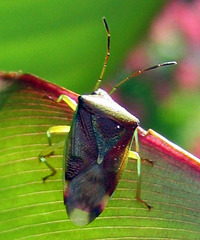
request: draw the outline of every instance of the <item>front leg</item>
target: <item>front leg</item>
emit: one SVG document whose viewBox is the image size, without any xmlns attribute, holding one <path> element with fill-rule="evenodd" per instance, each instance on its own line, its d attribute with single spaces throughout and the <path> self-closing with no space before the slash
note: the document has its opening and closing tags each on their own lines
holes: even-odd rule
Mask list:
<svg viewBox="0 0 200 240">
<path fill-rule="evenodd" d="M 66 95 L 62 94 L 62 96 L 61 94 L 57 100 L 58 103 L 62 101 L 63 101 L 74 111 L 76 111 L 77 105 L 77 103 L 72 99 Z"/>
</svg>

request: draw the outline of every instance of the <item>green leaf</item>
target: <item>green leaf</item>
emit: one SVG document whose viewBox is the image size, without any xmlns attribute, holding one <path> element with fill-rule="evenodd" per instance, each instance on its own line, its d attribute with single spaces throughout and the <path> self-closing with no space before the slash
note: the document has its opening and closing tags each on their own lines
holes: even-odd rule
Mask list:
<svg viewBox="0 0 200 240">
<path fill-rule="evenodd" d="M 153 207 L 150 211 L 135 199 L 137 179 L 136 162 L 130 160 L 116 191 L 104 211 L 97 219 L 87 226 L 82 228 L 74 225 L 68 218 L 63 204 L 62 181 L 62 150 L 55 152 L 48 160 L 57 170 L 57 174 L 45 183 L 42 182 L 42 177 L 48 175 L 49 171 L 44 164 L 40 163 L 37 157 L 41 150 L 48 146 L 46 132 L 49 126 L 70 124 L 73 113 L 66 104 L 53 102 L 62 92 L 76 100 L 78 95 L 30 75 L 10 74 L 0 73 L 0 180 L 0 239 L 123 239 L 198 239 L 200 232 L 199 226 L 200 222 L 200 190 L 199 186 L 200 178 L 200 160 L 178 148 L 151 130 L 147 132 L 140 128 L 139 135 L 141 158 L 153 161 L 153 165 L 148 163 L 144 160 L 142 167 L 142 198 Z M 53 136 L 53 143 L 60 142 L 66 136 Z"/>
</svg>

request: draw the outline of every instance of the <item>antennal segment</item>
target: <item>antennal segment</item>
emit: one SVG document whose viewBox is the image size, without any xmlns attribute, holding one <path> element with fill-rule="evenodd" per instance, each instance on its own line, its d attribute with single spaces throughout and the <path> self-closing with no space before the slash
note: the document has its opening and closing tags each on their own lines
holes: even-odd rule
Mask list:
<svg viewBox="0 0 200 240">
<path fill-rule="evenodd" d="M 177 64 L 177 62 L 175 61 L 169 61 L 171 62 L 166 62 L 159 64 L 156 65 L 149 68 L 148 68 L 141 70 L 138 71 L 134 73 L 128 77 L 123 80 L 115 86 L 112 89 L 109 94 L 109 95 L 113 94 L 114 91 L 119 87 L 130 79 L 135 77 L 147 71 L 155 69 L 161 67 L 172 65 Z"/>
<path fill-rule="evenodd" d="M 99 87 L 101 83 L 105 70 L 107 65 L 108 59 L 110 55 L 110 34 L 107 22 L 106 21 L 105 17 L 102 18 L 107 34 L 107 51 L 103 67 L 99 78 L 95 86 L 94 91 L 96 91 Z"/>
</svg>

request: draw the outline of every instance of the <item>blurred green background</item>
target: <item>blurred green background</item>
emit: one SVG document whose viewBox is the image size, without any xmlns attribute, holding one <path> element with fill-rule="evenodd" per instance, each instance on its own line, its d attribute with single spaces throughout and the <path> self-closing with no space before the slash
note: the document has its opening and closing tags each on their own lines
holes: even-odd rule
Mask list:
<svg viewBox="0 0 200 240">
<path fill-rule="evenodd" d="M 0 69 L 4 71 L 19 71 L 28 72 L 36 75 L 81 94 L 91 92 L 100 74 L 106 51 L 106 33 L 102 21 L 102 16 L 106 17 L 111 33 L 111 55 L 104 78 L 103 86 L 110 87 L 134 71 L 144 67 L 148 67 L 157 63 L 170 60 L 177 60 L 179 65 L 147 73 L 127 83 L 117 92 L 112 96 L 119 102 L 141 119 L 141 124 L 145 129 L 152 128 L 168 138 L 199 156 L 200 152 L 199 148 L 200 136 L 199 72 L 197 67 L 200 62 L 198 55 L 199 51 L 198 33 L 200 32 L 198 23 L 198 1 L 126 0 L 113 1 L 97 0 L 84 1 L 76 0 L 71 1 L 61 0 L 54 1 L 46 0 L 34 0 L 30 1 L 24 0 L 9 0 L 0 2 L 0 44 L 1 62 Z M 192 40 L 187 35 L 193 36 Z"/>
<path fill-rule="evenodd" d="M 1 25 L 0 28 L 1 37 L 0 41 L 1 61 L 1 69 L 7 71 L 18 71 L 29 72 L 40 76 L 79 93 L 91 92 L 96 81 L 99 77 L 106 51 L 106 33 L 102 21 L 102 17 L 105 16 L 108 22 L 111 33 L 111 47 L 112 55 L 105 77 L 107 79 L 114 74 L 119 67 L 122 60 L 129 53 L 129 49 L 135 45 L 144 34 L 144 29 L 148 30 L 153 16 L 160 7 L 163 1 L 158 0 L 152 1 L 147 4 L 145 0 L 139 1 L 96 1 L 64 0 L 52 1 L 48 0 L 42 1 L 37 0 L 31 1 L 22 0 L 16 1 L 1 1 L 0 6 Z"/>
</svg>

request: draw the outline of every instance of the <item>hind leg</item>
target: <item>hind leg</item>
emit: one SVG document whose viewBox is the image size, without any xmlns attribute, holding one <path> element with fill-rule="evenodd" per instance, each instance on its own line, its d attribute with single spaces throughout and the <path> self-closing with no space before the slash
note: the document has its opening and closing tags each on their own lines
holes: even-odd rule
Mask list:
<svg viewBox="0 0 200 240">
<path fill-rule="evenodd" d="M 142 161 L 140 156 L 139 154 L 139 150 L 138 133 L 136 128 L 134 135 L 135 143 L 135 147 L 136 151 L 129 151 L 129 153 L 128 157 L 137 161 L 137 170 L 138 178 L 137 183 L 136 198 L 139 202 L 145 205 L 146 205 L 149 210 L 151 209 L 151 206 L 145 201 L 141 198 L 141 168 L 142 166 L 141 161 Z"/>
</svg>

